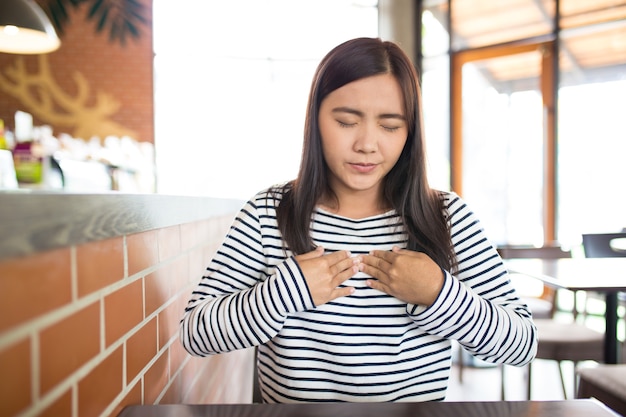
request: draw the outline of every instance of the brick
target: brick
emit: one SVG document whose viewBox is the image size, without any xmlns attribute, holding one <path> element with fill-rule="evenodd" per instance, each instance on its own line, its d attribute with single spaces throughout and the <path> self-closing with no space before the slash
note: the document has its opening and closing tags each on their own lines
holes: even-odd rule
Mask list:
<svg viewBox="0 0 626 417">
<path fill-rule="evenodd" d="M 0 414 L 9 416 L 14 415 L 23 410 L 31 404 L 31 365 L 30 357 L 31 353 L 30 344 L 30 338 L 21 341 L 1 351 L 0 352 Z"/>
<path fill-rule="evenodd" d="M 181 252 L 180 226 L 175 226 L 159 229 L 158 230 L 159 260 L 162 262 L 176 256 Z"/>
<path fill-rule="evenodd" d="M 180 375 L 172 380 L 169 386 L 163 396 L 159 402 L 159 404 L 180 404 L 183 398 L 182 393 L 182 383 Z"/>
<path fill-rule="evenodd" d="M 173 263 L 172 267 L 173 269 L 172 274 L 171 291 L 170 296 L 178 293 L 188 285 L 190 273 L 189 264 L 189 254 L 183 254 L 176 259 Z"/>
<path fill-rule="evenodd" d="M 127 394 L 113 411 L 110 416 L 115 416 L 119 415 L 124 407 L 130 405 L 137 405 L 142 404 L 141 391 L 141 380 L 139 380 L 130 390 Z"/>
<path fill-rule="evenodd" d="M 188 256 L 188 268 L 189 272 L 187 277 L 186 284 L 196 284 L 206 272 L 207 264 L 205 264 L 203 255 L 204 247 L 198 247 L 191 251 Z"/>
<path fill-rule="evenodd" d="M 85 79 L 87 87 L 86 91 L 88 100 L 84 105 L 93 111 L 98 95 L 105 95 L 115 102 L 119 102 L 120 106 L 113 115 L 104 118 L 100 123 L 108 126 L 108 134 L 120 135 L 115 126 L 135 132 L 135 139 L 154 143 L 154 76 L 153 72 L 154 50 L 152 43 L 152 27 L 150 23 L 139 26 L 140 38 L 129 38 L 123 46 L 118 42 L 109 42 L 107 31 L 97 32 L 93 21 L 85 18 L 88 13 L 87 4 L 76 10 L 68 8 L 70 24 L 64 26 L 64 30 L 61 47 L 56 51 L 41 57 L 49 62 L 50 73 L 59 90 L 66 92 L 66 101 L 76 101 L 78 97 L 77 86 L 74 76 L 77 72 Z M 55 124 L 54 114 L 45 114 L 37 111 L 9 94 L 4 94 L 0 103 L 0 117 L 6 121 L 12 121 L 16 108 L 33 113 L 35 125 L 50 124 L 54 129 L 55 134 L 64 133 L 76 135 L 73 131 L 75 126 L 64 124 Z M 2 54 L 0 58 L 0 68 L 8 68 L 14 66 L 17 59 L 22 59 L 26 62 L 29 73 L 37 73 L 40 56 L 28 55 Z M 150 1 L 142 0 L 146 22 L 152 22 L 152 5 Z M 57 112 L 69 111 L 69 108 L 58 108 Z M 89 140 L 91 135 L 83 135 L 85 140 Z"/>
<path fill-rule="evenodd" d="M 78 293 L 79 297 L 83 296 L 103 288 L 124 278 L 124 264 L 123 237 L 117 237 L 99 241 L 91 242 L 81 245 L 76 248 L 76 257 L 78 285 Z"/>
<path fill-rule="evenodd" d="M 38 415 L 40 417 L 49 417 L 72 416 L 72 394 L 71 389 L 66 392 Z"/>
<path fill-rule="evenodd" d="M 127 383 L 130 383 L 157 353 L 157 321 L 154 317 L 126 341 Z"/>
<path fill-rule="evenodd" d="M 69 248 L 44 252 L 31 256 L 16 258 L 0 262 L 0 305 L 2 309 L 0 316 L 0 331 L 49 312 L 70 302 L 72 298 L 71 285 L 71 258 Z"/>
<path fill-rule="evenodd" d="M 131 276 L 144 270 L 154 265 L 158 264 L 158 241 L 157 230 L 152 230 L 127 236 L 126 240 L 128 255 L 128 274 Z"/>
<path fill-rule="evenodd" d="M 40 334 L 40 350 L 41 392 L 45 393 L 75 371 L 100 352 L 100 302 L 95 302 L 61 321 L 42 330 Z"/>
<path fill-rule="evenodd" d="M 163 347 L 174 337 L 178 337 L 179 331 L 179 323 L 183 313 L 184 305 L 182 301 L 182 297 L 178 297 L 177 299 L 162 310 L 159 314 L 159 348 Z"/>
<path fill-rule="evenodd" d="M 184 348 L 180 342 L 181 341 L 176 340 L 170 345 L 169 350 L 170 357 L 169 368 L 170 375 L 176 374 L 182 367 L 184 362 L 190 355 Z"/>
<path fill-rule="evenodd" d="M 78 383 L 78 415 L 81 417 L 95 417 L 100 415 L 104 409 L 110 405 L 118 394 L 122 391 L 123 385 L 123 359 L 122 346 L 102 360 L 103 361 Z"/>
<path fill-rule="evenodd" d="M 171 263 L 163 266 L 145 277 L 145 297 L 146 309 L 145 314 L 148 316 L 158 309 L 170 299 L 175 292 L 175 280 L 176 268 L 175 264 Z"/>
<path fill-rule="evenodd" d="M 153 404 L 165 387 L 169 380 L 168 365 L 168 355 L 165 351 L 144 374 L 144 404 Z"/>
<path fill-rule="evenodd" d="M 144 316 L 142 279 L 138 279 L 110 294 L 104 298 L 105 330 L 105 340 L 106 346 L 110 346 L 114 342 L 123 336 L 142 321 Z"/>
<path fill-rule="evenodd" d="M 180 225 L 180 240 L 181 250 L 185 251 L 190 249 L 197 245 L 198 239 L 199 224 L 202 222 L 193 222 L 189 223 Z"/>
</svg>

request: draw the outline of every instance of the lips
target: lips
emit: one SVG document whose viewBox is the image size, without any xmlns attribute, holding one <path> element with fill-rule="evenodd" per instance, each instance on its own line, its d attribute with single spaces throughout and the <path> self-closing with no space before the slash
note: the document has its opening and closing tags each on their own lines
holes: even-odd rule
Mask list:
<svg viewBox="0 0 626 417">
<path fill-rule="evenodd" d="M 356 171 L 360 173 L 368 173 L 374 170 L 377 166 L 377 164 L 367 163 L 350 163 L 349 165 Z"/>
</svg>

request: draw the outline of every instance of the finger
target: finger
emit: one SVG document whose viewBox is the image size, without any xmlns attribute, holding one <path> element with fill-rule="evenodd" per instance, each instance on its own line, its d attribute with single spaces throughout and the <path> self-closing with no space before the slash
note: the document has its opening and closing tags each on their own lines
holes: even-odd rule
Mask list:
<svg viewBox="0 0 626 417">
<path fill-rule="evenodd" d="M 389 294 L 389 290 L 387 286 L 382 282 L 379 280 L 367 280 L 366 283 L 370 288 Z"/>
<path fill-rule="evenodd" d="M 349 251 L 344 250 L 340 251 L 333 252 L 327 255 L 325 255 L 325 257 L 329 263 L 327 264 L 330 265 L 334 265 L 351 258 L 351 254 Z"/>
<path fill-rule="evenodd" d="M 354 273 L 358 272 L 358 266 L 361 261 L 361 257 L 347 257 L 344 259 L 342 259 L 330 267 L 332 275 L 336 275 L 346 270 L 351 269 Z"/>
<path fill-rule="evenodd" d="M 376 250 L 371 252 L 370 253 L 370 257 L 371 256 L 384 260 L 388 263 L 392 263 L 393 262 L 395 258 L 397 258 L 398 254 L 391 251 L 388 251 Z"/>
<path fill-rule="evenodd" d="M 383 258 L 374 254 L 369 255 L 364 255 L 362 258 L 362 264 L 368 265 L 383 271 L 388 271 L 391 265 L 391 263 Z M 379 251 L 374 251 L 377 252 Z"/>
<path fill-rule="evenodd" d="M 343 283 L 348 280 L 356 274 L 359 270 L 357 264 L 352 264 L 349 268 L 342 270 L 334 275 L 331 281 L 333 286 L 338 287 Z"/>
<path fill-rule="evenodd" d="M 331 299 L 334 299 L 342 297 L 351 295 L 355 292 L 355 288 L 353 287 L 338 287 L 338 288 L 334 290 L 331 294 Z"/>
<path fill-rule="evenodd" d="M 387 281 L 388 277 L 387 273 L 382 270 L 370 265 L 365 263 L 361 263 L 359 266 L 359 270 L 367 275 L 382 281 Z"/>
<path fill-rule="evenodd" d="M 417 257 L 419 256 L 419 252 L 414 251 L 406 249 L 403 249 L 396 246 L 395 245 L 392 249 L 392 251 L 393 253 L 406 255 Z"/>
</svg>

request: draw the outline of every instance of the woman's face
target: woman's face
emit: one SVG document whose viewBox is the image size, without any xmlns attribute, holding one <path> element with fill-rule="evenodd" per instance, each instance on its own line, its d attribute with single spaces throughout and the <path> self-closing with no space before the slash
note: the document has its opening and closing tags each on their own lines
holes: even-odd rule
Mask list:
<svg viewBox="0 0 626 417">
<path fill-rule="evenodd" d="M 378 199 L 382 194 L 382 180 L 397 162 L 407 139 L 408 129 L 404 112 L 402 89 L 392 74 L 384 74 L 365 78 L 350 83 L 332 92 L 322 100 L 319 112 L 319 124 L 324 158 L 329 169 L 328 175 L 331 188 L 340 200 L 345 196 L 368 193 L 373 193 Z"/>
</svg>

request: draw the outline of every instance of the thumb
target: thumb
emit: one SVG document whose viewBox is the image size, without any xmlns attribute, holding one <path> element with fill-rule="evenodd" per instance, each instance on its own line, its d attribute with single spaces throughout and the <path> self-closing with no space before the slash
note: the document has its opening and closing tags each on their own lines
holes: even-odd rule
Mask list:
<svg viewBox="0 0 626 417">
<path fill-rule="evenodd" d="M 401 249 L 401 248 L 397 246 L 393 246 L 392 251 L 394 253 L 407 255 L 412 256 L 419 256 L 417 252 L 411 250 L 405 249 Z"/>
</svg>

